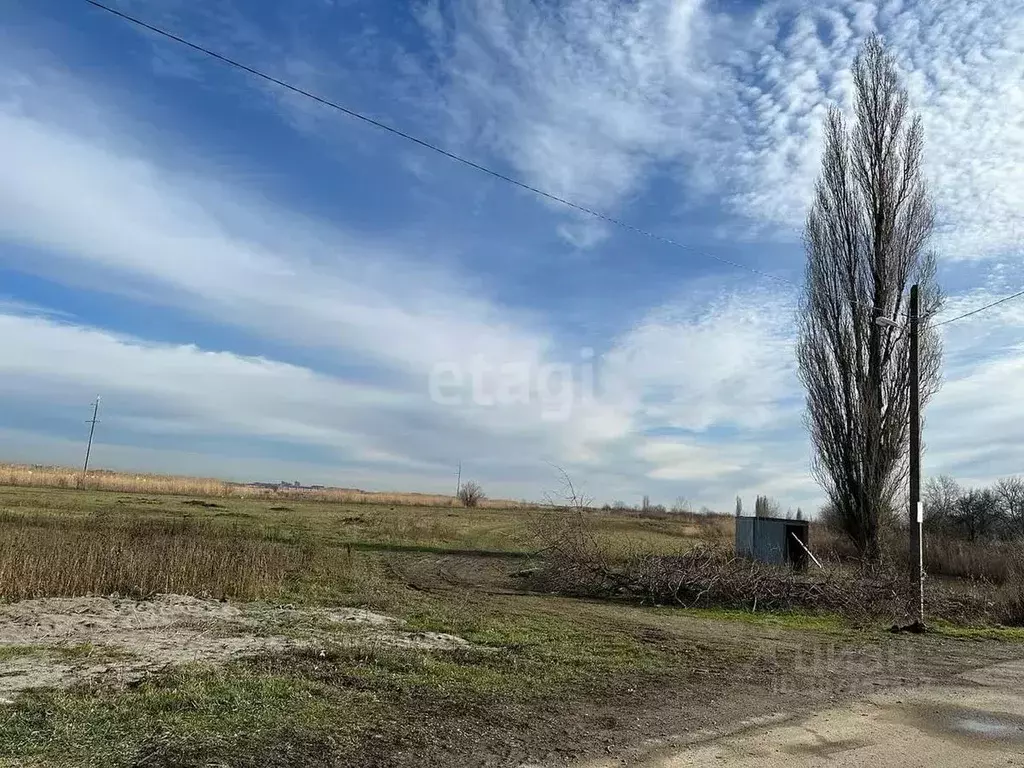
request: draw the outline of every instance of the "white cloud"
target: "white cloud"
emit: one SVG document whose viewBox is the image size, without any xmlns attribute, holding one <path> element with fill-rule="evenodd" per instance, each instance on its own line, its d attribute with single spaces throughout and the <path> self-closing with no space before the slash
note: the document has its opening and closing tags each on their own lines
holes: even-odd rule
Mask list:
<svg viewBox="0 0 1024 768">
<path fill-rule="evenodd" d="M 922 469 L 927 475 L 952 474 L 966 483 L 988 483 L 997 477 L 1024 473 L 1024 451 L 1021 447 L 1020 435 L 1024 432 L 1024 408 L 1021 403 L 1021 383 L 1024 379 L 1024 346 L 1018 344 L 1015 348 L 1004 350 L 1000 356 L 981 361 L 972 367 L 969 375 L 947 381 L 929 409 L 926 420 L 924 438 L 927 448 Z"/>
<path fill-rule="evenodd" d="M 803 222 L 818 169 L 821 120 L 828 102 L 849 102 L 849 68 L 864 35 L 881 30 L 900 59 L 912 97 L 926 124 L 926 168 L 940 210 L 939 249 L 953 259 L 981 259 L 1019 252 L 1024 245 L 1024 134 L 1018 116 L 1024 109 L 1024 4 L 1019 0 L 875 0 L 771 0 L 752 9 L 724 8 L 699 0 L 566 0 L 553 4 L 467 0 L 421 3 L 415 14 L 432 52 L 405 51 L 365 19 L 355 20 L 327 7 L 309 10 L 312 23 L 337 32 L 325 38 L 224 0 L 199 7 L 177 2 L 146 5 L 142 15 L 321 94 L 334 98 L 482 160 L 490 153 L 530 184 L 609 213 L 618 213 L 649 192 L 654 179 L 677 178 L 682 206 L 673 200 L 668 211 L 711 197 L 739 219 L 728 232 L 791 241 Z M 328 139 L 323 147 L 371 150 L 368 129 L 314 103 L 252 79 L 224 79 L 220 67 L 206 63 L 204 79 L 250 97 L 253 91 L 298 131 Z M 582 223 L 568 211 L 557 232 L 576 247 L 590 248 L 608 236 L 602 225 Z M 195 55 L 149 36 L 163 71 L 176 59 L 187 77 L 195 77 Z"/>
<path fill-rule="evenodd" d="M 191 345 L 155 344 L 94 329 L 59 323 L 51 319 L 0 314 L 0 338 L 4 339 L 4 353 L 0 359 L 0 391 L 13 401 L 39 404 L 72 402 L 91 392 L 102 392 L 109 403 L 116 403 L 113 420 L 152 432 L 262 437 L 313 444 L 353 452 L 373 436 L 344 428 L 357 422 L 353 416 L 368 409 L 391 410 L 407 405 L 407 398 L 382 388 L 342 381 L 303 368 L 258 358 L 246 358 L 231 353 L 205 351 Z"/>
<path fill-rule="evenodd" d="M 751 11 L 718 12 L 703 3 L 644 0 L 627 6 L 607 0 L 562 3 L 557 6 L 461 0 L 443 18 L 434 8 L 425 16 L 444 68 L 444 103 L 455 139 L 492 149 L 532 183 L 605 211 L 623 207 L 668 168 L 681 181 L 684 200 L 715 193 L 750 226 L 750 235 L 791 238 L 803 222 L 818 169 L 821 121 L 828 102 L 848 103 L 851 87 L 848 69 L 865 34 L 880 30 L 901 60 L 916 108 L 923 114 L 927 135 L 927 170 L 940 211 L 939 248 L 952 258 L 983 258 L 1021 249 L 1024 218 L 1024 130 L 1018 117 L 1024 109 L 1024 6 L 1017 0 L 954 0 L 948 3 L 774 0 Z"/>
<path fill-rule="evenodd" d="M 656 439 L 647 442 L 640 446 L 639 455 L 654 467 L 648 474 L 649 478 L 676 481 L 689 481 L 704 484 L 714 480 L 723 475 L 732 475 L 742 472 L 745 468 L 730 460 L 720 452 L 704 446 L 689 444 L 667 439 Z"/>
<path fill-rule="evenodd" d="M 19 114 L 0 113 L 0 142 L 15 149 L 0 182 L 0 236 L 47 252 L 46 258 L 24 257 L 21 268 L 98 289 L 144 297 L 149 302 L 180 306 L 220 322 L 258 328 L 261 333 L 311 347 L 348 349 L 424 376 L 437 361 L 465 361 L 477 353 L 498 360 L 538 360 L 547 345 L 545 337 L 517 331 L 486 302 L 460 291 L 457 277 L 398 256 L 388 245 L 354 240 L 320 223 L 282 212 L 234 188 L 197 175 L 192 171 L 171 171 L 146 158 L 127 154 L 114 139 L 105 145 L 82 140 L 69 131 Z"/>
<path fill-rule="evenodd" d="M 481 144 L 505 158 L 520 176 L 551 193 L 597 209 L 611 209 L 640 188 L 647 172 L 656 162 L 673 156 L 694 115 L 691 106 L 702 84 L 691 65 L 691 46 L 699 0 L 643 2 L 629 5 L 602 0 L 572 0 L 557 7 L 526 2 L 502 3 L 485 0 L 448 5 L 444 17 L 435 5 L 428 5 L 421 16 L 445 75 L 442 106 L 451 122 L 451 138 L 462 145 Z M 592 244 L 594 232 L 582 243 L 571 231 L 563 232 L 573 243 Z"/>
<path fill-rule="evenodd" d="M 968 259 L 997 255 L 1020 248 L 1024 205 L 1024 134 L 1018 116 L 1024 106 L 1024 94 L 1018 85 L 1024 78 L 1024 6 L 1017 2 L 961 0 L 942 4 L 919 2 L 875 4 L 837 0 L 810 6 L 788 2 L 768 4 L 760 12 L 757 26 L 741 45 L 747 51 L 735 73 L 723 83 L 740 112 L 743 131 L 721 143 L 712 141 L 707 149 L 734 158 L 732 201 L 739 211 L 763 223 L 790 229 L 801 225 L 817 171 L 822 111 L 829 101 L 849 102 L 850 83 L 847 71 L 865 34 L 880 30 L 899 59 L 916 109 L 922 114 L 926 132 L 926 170 L 938 205 L 941 225 L 937 245 L 947 257 Z"/>
<path fill-rule="evenodd" d="M 205 452 L 205 459 L 185 458 L 185 451 L 152 448 L 137 454 L 133 465 L 122 446 L 176 439 L 176 444 L 203 446 L 204 437 L 228 441 L 238 451 L 249 440 L 277 441 L 286 445 L 317 447 L 344 466 L 337 468 L 320 461 L 294 465 L 308 476 L 378 488 L 401 479 L 404 488 L 436 488 L 449 463 L 460 455 L 481 479 L 513 496 L 538 496 L 551 483 L 544 460 L 565 463 L 579 480 L 605 496 L 633 495 L 652 485 L 670 495 L 682 482 L 693 498 L 724 503 L 736 489 L 764 474 L 770 488 L 783 480 L 782 472 L 769 479 L 761 469 L 765 457 L 731 450 L 696 433 L 675 439 L 644 437 L 640 425 L 648 415 L 641 401 L 583 403 L 568 421 L 548 424 L 530 418 L 525 409 L 473 407 L 445 409 L 426 402 L 422 394 L 406 389 L 388 390 L 269 360 L 203 350 L 193 345 L 158 344 L 37 316 L 0 315 L 0 338 L 6 339 L 0 362 L 0 395 L 26 413 L 65 414 L 79 425 L 88 399 L 98 391 L 104 396 L 103 435 L 110 459 L 123 468 L 177 470 L 184 466 L 249 478 L 280 465 L 281 473 L 295 462 L 258 460 L 247 473 L 239 458 Z M 624 487 L 606 478 L 609 469 L 625 469 L 630 494 L 614 493 Z M 684 349 L 694 349 L 686 323 L 676 327 Z M 595 451 L 591 460 L 574 452 L 573 440 Z M 745 402 L 733 400 L 734 418 L 742 419 Z M 641 390 L 645 384 L 642 370 L 633 376 Z M 361 480 L 350 466 L 355 463 L 363 466 Z M 710 391 L 703 396 L 708 404 L 715 400 Z M 462 422 L 473 422 L 477 429 L 469 431 Z"/>
<path fill-rule="evenodd" d="M 673 427 L 699 432 L 718 425 L 754 430 L 775 425 L 782 414 L 780 407 L 797 389 L 792 342 L 794 327 L 792 305 L 783 297 L 760 291 L 745 290 L 721 295 L 710 303 L 698 293 L 692 293 L 653 313 L 617 342 L 606 358 L 605 383 L 610 395 L 642 396 L 647 427 Z"/>
</svg>

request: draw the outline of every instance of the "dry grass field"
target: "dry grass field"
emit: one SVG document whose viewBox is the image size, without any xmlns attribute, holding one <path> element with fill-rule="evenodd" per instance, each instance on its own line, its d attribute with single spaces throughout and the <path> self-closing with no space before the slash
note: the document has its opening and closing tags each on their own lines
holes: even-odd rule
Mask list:
<svg viewBox="0 0 1024 768">
<path fill-rule="evenodd" d="M 36 471 L 0 488 L 0 700 L 0 765 L 137 767 L 268 766 L 573 765 L 595 755 L 636 755 L 656 740 L 783 709 L 790 711 L 908 679 L 939 679 L 964 667 L 1020 654 L 1020 630 L 944 625 L 924 639 L 890 634 L 881 623 L 815 612 L 657 606 L 628 594 L 578 598 L 539 579 L 561 544 L 550 537 L 578 513 L 565 509 L 489 506 L 472 510 L 410 496 L 348 499 L 262 493 L 243 496 L 214 481 L 147 477 L 145 493 L 126 476 L 91 475 L 85 487 Z M 603 559 L 581 566 L 601 585 L 616 584 L 629 565 L 730 544 L 731 518 L 586 511 L 586 541 Z"/>
<path fill-rule="evenodd" d="M 186 495 L 227 498 L 250 498 L 301 499 L 339 503 L 360 503 L 419 506 L 456 506 L 455 497 L 436 494 L 384 492 L 372 492 L 355 489 L 338 488 L 279 490 L 223 481 L 218 479 L 98 470 L 91 470 L 84 476 L 81 470 L 67 467 L 0 463 L 0 484 L 17 487 L 61 488 L 128 493 Z M 484 498 L 478 506 L 496 508 L 515 508 L 533 506 L 524 502 Z"/>
</svg>

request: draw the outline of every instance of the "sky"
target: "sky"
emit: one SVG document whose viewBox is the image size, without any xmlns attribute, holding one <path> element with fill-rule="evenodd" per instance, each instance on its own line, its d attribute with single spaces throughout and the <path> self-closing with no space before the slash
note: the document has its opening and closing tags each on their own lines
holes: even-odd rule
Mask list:
<svg viewBox="0 0 1024 768">
<path fill-rule="evenodd" d="M 594 500 L 690 504 L 729 512 L 736 496 L 772 495 L 785 508 L 815 509 L 823 495 L 815 484 L 793 349 L 804 255 L 799 236 L 817 174 L 823 116 L 830 103 L 850 104 L 850 64 L 864 36 L 879 31 L 895 54 L 926 133 L 925 172 L 939 214 L 934 246 L 948 300 L 941 321 L 1024 287 L 1024 0 L 768 0 L 545 0 L 294 0 L 108 0 L 116 8 L 496 171 L 658 236 L 653 238 L 567 208 L 140 29 L 78 0 L 6 0 L 0 14 L 0 460 L 76 464 L 82 459 L 93 399 L 103 396 L 92 461 L 101 467 L 389 490 L 454 491 L 457 467 L 493 497 L 536 500 L 559 492 L 559 466 Z M 924 474 L 948 473 L 971 485 L 1024 470 L 1024 299 L 943 327 L 945 385 L 926 410 Z"/>
</svg>

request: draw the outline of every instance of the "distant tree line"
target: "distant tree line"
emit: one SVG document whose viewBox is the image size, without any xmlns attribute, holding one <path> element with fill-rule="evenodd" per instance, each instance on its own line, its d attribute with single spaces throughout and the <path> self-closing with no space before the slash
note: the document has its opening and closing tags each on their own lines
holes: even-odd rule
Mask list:
<svg viewBox="0 0 1024 768">
<path fill-rule="evenodd" d="M 1001 479 L 990 487 L 963 487 L 953 478 L 946 474 L 931 479 L 926 483 L 922 493 L 925 529 L 935 533 L 941 533 L 973 542 L 982 541 L 1012 540 L 1024 538 L 1024 477 L 1016 476 Z"/>
<path fill-rule="evenodd" d="M 1024 540 L 1024 476 L 1013 476 L 1001 479 L 988 487 L 964 487 L 948 474 L 930 478 L 922 488 L 923 522 L 926 534 L 944 536 L 969 542 L 991 542 Z M 820 510 L 818 520 L 826 526 L 838 532 L 844 529 L 842 521 L 830 503 Z M 893 512 L 885 518 L 885 525 L 891 527 L 899 525 L 899 517 Z"/>
<path fill-rule="evenodd" d="M 790 519 L 803 520 L 804 516 L 801 508 L 798 507 L 795 512 L 792 508 L 788 508 L 784 516 L 781 511 L 781 504 L 775 499 L 766 495 L 757 495 L 755 500 L 754 515 L 758 517 L 783 518 Z M 743 502 L 741 497 L 737 496 L 735 500 L 735 517 L 743 517 Z"/>
<path fill-rule="evenodd" d="M 780 506 L 777 501 L 765 495 L 757 495 L 755 502 L 755 517 L 780 517 Z"/>
</svg>

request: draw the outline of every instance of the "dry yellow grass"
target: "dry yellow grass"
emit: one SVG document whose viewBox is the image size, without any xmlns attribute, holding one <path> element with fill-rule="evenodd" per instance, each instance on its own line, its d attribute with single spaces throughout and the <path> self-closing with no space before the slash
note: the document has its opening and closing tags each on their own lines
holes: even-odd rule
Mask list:
<svg viewBox="0 0 1024 768">
<path fill-rule="evenodd" d="M 287 599 L 333 599 L 353 591 L 376 595 L 381 571 L 392 558 L 499 556 L 523 558 L 542 546 L 534 534 L 535 522 L 567 517 L 572 512 L 562 509 L 473 509 L 405 504 L 339 503 L 309 499 L 283 501 L 280 497 L 196 499 L 197 494 L 182 495 L 48 487 L 33 473 L 34 487 L 0 486 L 0 599 L 87 594 L 177 592 L 249 599 L 287 595 Z M 680 515 L 652 518 L 601 510 L 584 513 L 602 550 L 619 558 L 643 552 L 677 554 L 699 541 L 721 541 L 731 536 L 731 518 Z"/>
<path fill-rule="evenodd" d="M 45 487 L 133 493 L 182 495 L 208 497 L 304 499 L 327 502 L 449 507 L 460 505 L 454 496 L 404 492 L 372 492 L 355 489 L 327 488 L 320 490 L 276 490 L 226 482 L 218 479 L 102 470 L 91 470 L 84 478 L 81 471 L 69 467 L 10 464 L 0 464 L 0 485 L 19 487 Z M 479 506 L 490 508 L 522 508 L 534 506 L 526 503 L 497 499 L 484 499 Z"/>
<path fill-rule="evenodd" d="M 162 592 L 252 599 L 277 597 L 283 590 L 288 577 L 305 571 L 310 553 L 303 547 L 265 540 L 240 537 L 224 526 L 208 526 L 185 521 L 145 520 L 130 521 L 15 514 L 0 514 L 0 598 L 14 600 L 48 596 L 103 595 L 116 594 L 146 597 Z"/>
</svg>

